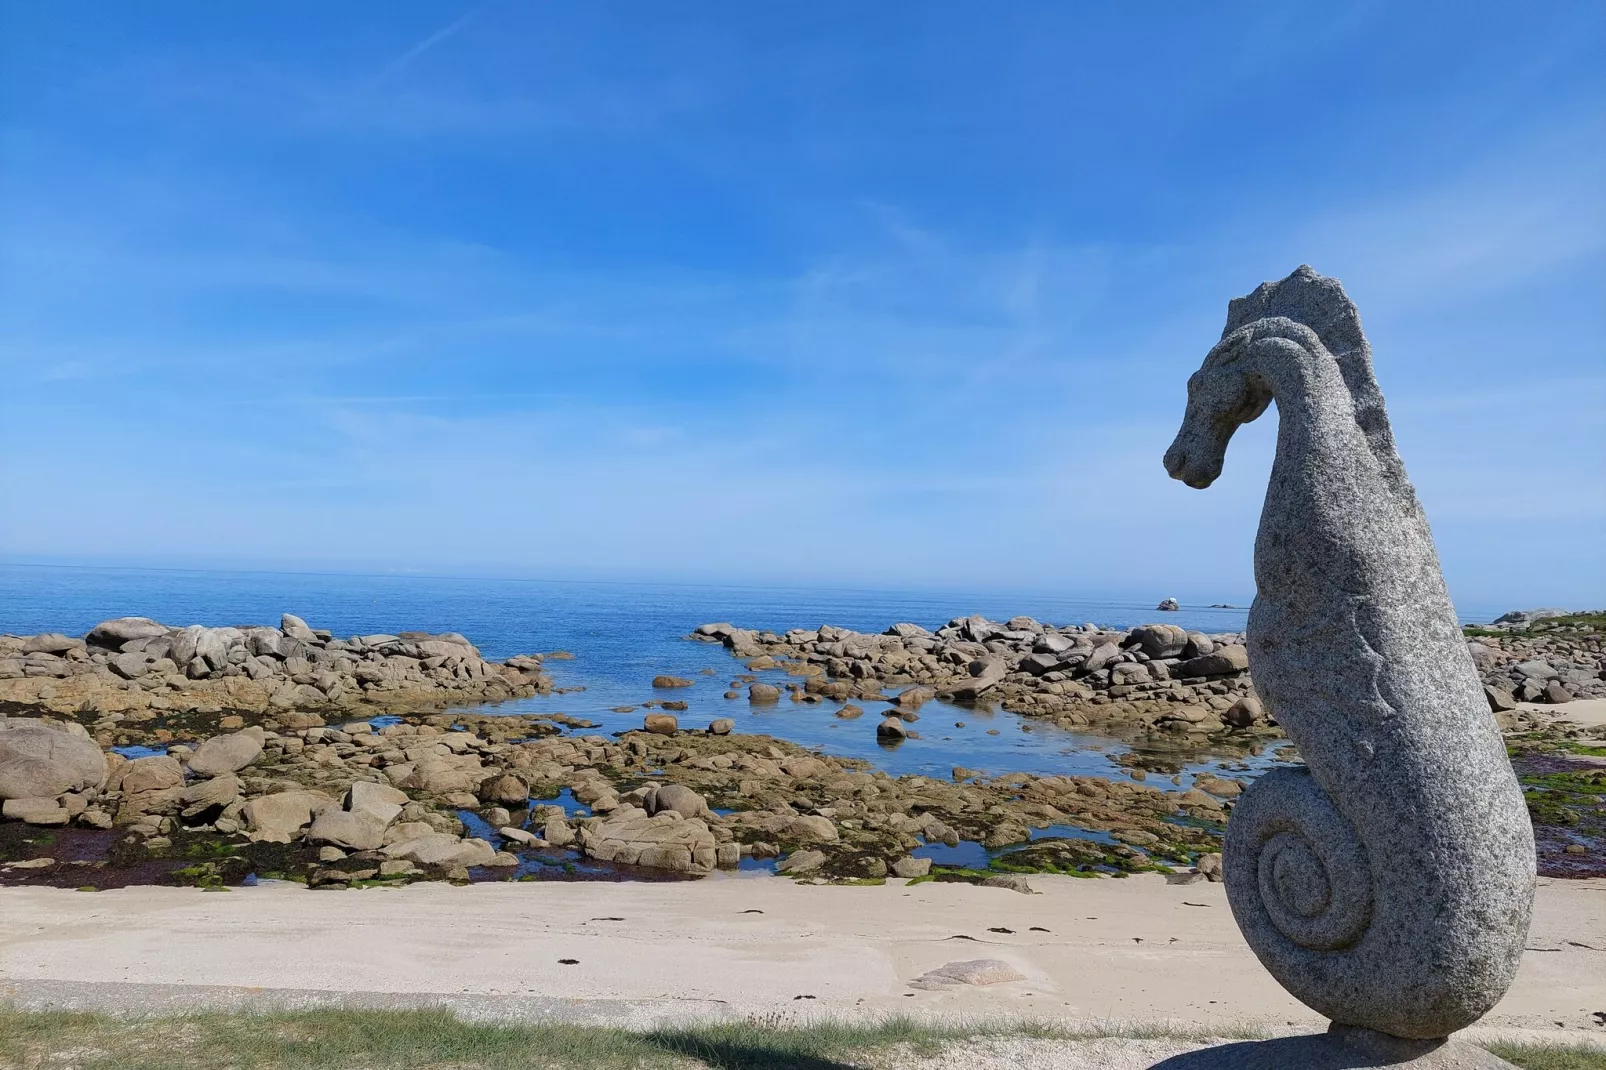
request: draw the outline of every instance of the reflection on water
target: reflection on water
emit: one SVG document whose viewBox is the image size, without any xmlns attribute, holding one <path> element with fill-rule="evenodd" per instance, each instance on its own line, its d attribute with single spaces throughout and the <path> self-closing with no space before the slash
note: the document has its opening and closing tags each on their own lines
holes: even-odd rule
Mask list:
<svg viewBox="0 0 1606 1070">
<path fill-rule="evenodd" d="M 953 846 L 941 843 L 927 843 L 910 852 L 916 858 L 931 858 L 934 864 L 984 870 L 992 860 L 1022 848 L 1025 844 L 1013 844 L 1005 847 L 989 849 L 976 841 L 963 840 Z M 1068 825 L 1052 825 L 1031 830 L 1030 837 L 1032 841 L 1050 838 L 1083 840 L 1113 847 L 1117 844 L 1110 833 L 1090 830 Z"/>
</svg>

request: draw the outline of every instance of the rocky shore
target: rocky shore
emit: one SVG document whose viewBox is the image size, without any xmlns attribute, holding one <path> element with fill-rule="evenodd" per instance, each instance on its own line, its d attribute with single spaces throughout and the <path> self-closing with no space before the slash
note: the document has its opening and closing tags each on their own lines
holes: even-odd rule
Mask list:
<svg viewBox="0 0 1606 1070">
<path fill-rule="evenodd" d="M 974 616 L 955 619 L 933 632 L 913 623 L 897 623 L 877 635 L 828 626 L 777 633 L 743 629 L 727 623 L 703 624 L 690 638 L 720 643 L 753 670 L 780 668 L 801 680 L 785 687 L 797 701 L 890 700 L 903 718 L 937 696 L 961 704 L 994 703 L 1011 712 L 1047 719 L 1067 729 L 1115 724 L 1165 732 L 1203 734 L 1268 725 L 1268 718 L 1255 692 L 1241 633 L 1206 634 L 1167 624 L 1147 624 L 1128 630 L 1104 630 L 1093 624 L 1054 626 L 1023 616 L 1000 622 Z M 1606 647 L 1594 614 L 1561 615 L 1554 615 L 1498 629 L 1469 628 L 1468 652 L 1482 675 L 1492 710 L 1507 713 L 1526 701 L 1560 705 L 1578 698 L 1606 697 Z M 750 683 L 749 698 L 766 702 L 780 698 L 772 684 Z"/>
<path fill-rule="evenodd" d="M 1010 882 L 1031 871 L 1110 876 L 1155 869 L 1193 880 L 1218 876 L 1218 836 L 1244 780 L 1224 775 L 1183 780 L 1178 768 L 1127 754 L 1108 776 L 980 775 L 958 766 L 950 779 L 888 775 L 861 761 L 823 755 L 773 737 L 737 734 L 726 717 L 688 728 L 667 712 L 686 703 L 653 700 L 640 729 L 611 736 L 562 734 L 592 727 L 571 717 L 437 711 L 553 689 L 537 655 L 487 663 L 463 636 L 409 633 L 338 640 L 287 615 L 279 629 L 170 629 L 139 617 L 106 622 L 84 636 L 0 637 L 0 711 L 0 883 L 221 885 L 274 876 L 328 888 L 374 881 L 692 877 L 755 864 L 804 879 L 877 881 L 886 877 Z M 967 617 L 931 633 L 906 623 L 874 636 L 829 627 L 777 635 L 714 624 L 696 630 L 747 663 L 726 698 L 829 704 L 836 716 L 853 716 L 862 701 L 887 700 L 893 711 L 875 731 L 890 742 L 915 730 L 921 707 L 939 696 L 961 704 L 993 703 L 1069 726 L 1124 723 L 1185 744 L 1233 737 L 1248 750 L 1277 735 L 1256 702 L 1239 639 L 1150 624 L 1126 632 Z M 1564 622 L 1470 637 L 1469 648 L 1501 713 L 1540 834 L 1542 868 L 1561 876 L 1599 873 L 1606 834 L 1606 734 L 1504 706 L 1536 691 L 1564 715 L 1554 683 L 1578 699 L 1601 694 L 1601 633 Z M 970 866 L 932 864 L 935 845 L 967 848 Z M 692 682 L 664 675 L 644 684 L 664 695 Z M 797 677 L 791 684 L 767 685 L 755 674 L 770 669 Z"/>
<path fill-rule="evenodd" d="M 140 616 L 103 621 L 81 638 L 52 633 L 27 636 L 0 635 L 0 705 L 36 706 L 57 713 L 97 713 L 137 718 L 172 709 L 252 711 L 341 711 L 358 714 L 444 708 L 452 704 L 501 700 L 551 692 L 552 680 L 542 672 L 542 655 L 520 655 L 499 663 L 484 660 L 474 645 L 457 633 L 376 634 L 339 639 L 291 614 L 284 614 L 279 627 L 171 627 Z"/>
<path fill-rule="evenodd" d="M 158 862 L 164 879 L 203 884 L 235 883 L 248 873 L 304 880 L 315 886 L 373 880 L 496 876 L 491 871 L 571 870 L 577 860 L 612 864 L 624 875 L 702 875 L 749 860 L 779 859 L 778 872 L 840 879 L 926 876 L 931 863 L 909 853 L 924 844 L 972 841 L 992 849 L 1023 844 L 1013 869 L 1092 875 L 1189 866 L 1213 851 L 1228 801 L 1243 789 L 1239 781 L 1206 777 L 1182 793 L 1132 781 L 1018 774 L 992 779 L 893 778 L 851 760 L 821 756 L 769 737 L 690 731 L 625 733 L 621 738 L 557 736 L 550 719 L 439 713 L 399 717 L 382 727 L 367 722 L 288 728 L 280 717 L 210 735 L 197 723 L 134 730 L 140 739 L 166 735 L 165 752 L 127 759 L 75 720 L 12 718 L 0 721 L 0 790 L 7 822 L 0 824 L 0 882 L 85 883 Z M 105 832 L 104 859 L 56 859 L 53 830 Z M 1033 830 L 1058 828 L 1066 835 L 1033 840 Z"/>
</svg>

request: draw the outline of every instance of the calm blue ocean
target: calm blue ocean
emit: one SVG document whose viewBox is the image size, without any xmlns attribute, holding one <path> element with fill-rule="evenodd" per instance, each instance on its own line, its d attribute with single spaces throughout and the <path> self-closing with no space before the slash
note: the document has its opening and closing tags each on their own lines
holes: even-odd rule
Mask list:
<svg viewBox="0 0 1606 1070">
<path fill-rule="evenodd" d="M 459 631 L 498 660 L 517 653 L 568 650 L 576 658 L 548 663 L 558 687 L 585 687 L 584 691 L 511 702 L 495 708 L 508 712 L 561 712 L 592 719 L 606 733 L 641 726 L 641 711 L 621 715 L 611 710 L 655 698 L 649 680 L 660 672 L 691 677 L 697 686 L 673 695 L 691 704 L 680 720 L 691 728 L 721 715 L 735 718 L 739 732 L 767 733 L 835 754 L 866 758 L 891 773 L 948 776 L 955 764 L 990 772 L 1113 773 L 1109 757 L 1124 748 L 1105 737 L 1064 731 L 1010 714 L 928 704 L 915 728 L 921 736 L 890 749 L 876 743 L 874 728 L 882 707 L 868 703 L 863 718 L 845 721 L 833 716 L 834 704 L 808 705 L 786 702 L 764 709 L 721 697 L 729 680 L 744 669 L 719 646 L 684 639 L 697 625 L 714 620 L 779 631 L 828 623 L 874 633 L 900 620 L 935 628 L 955 617 L 978 612 L 1000 620 L 1022 613 L 1055 623 L 1094 623 L 1121 628 L 1159 619 L 1208 632 L 1242 631 L 1247 610 L 1191 608 L 1163 614 L 1146 604 L 1038 596 L 375 576 L 0 565 L 0 632 L 82 634 L 100 620 L 123 615 L 150 616 L 172 625 L 273 625 L 288 611 L 340 636 L 406 630 Z"/>
</svg>

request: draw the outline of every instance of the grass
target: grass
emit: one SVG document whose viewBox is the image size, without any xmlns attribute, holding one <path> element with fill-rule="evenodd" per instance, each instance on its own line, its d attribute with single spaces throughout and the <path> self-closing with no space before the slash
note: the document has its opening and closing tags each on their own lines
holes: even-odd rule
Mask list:
<svg viewBox="0 0 1606 1070">
<path fill-rule="evenodd" d="M 466 1022 L 443 1010 L 395 1011 L 328 1010 L 275 1013 L 214 1013 L 130 1019 L 66 1012 L 23 1012 L 0 1008 L 0 1070 L 72 1067 L 76 1070 L 565 1070 L 693 1070 L 844 1070 L 877 1065 L 880 1056 L 929 1058 L 948 1046 L 983 1037 L 1015 1037 L 1068 1042 L 1106 1037 L 1198 1041 L 1260 1038 L 1255 1030 L 1192 1032 L 1170 1028 L 1068 1029 L 1058 1025 L 1023 1023 L 956 1023 L 947 1027 L 896 1017 L 864 1024 L 824 1021 L 796 1024 L 779 1017 L 638 1032 L 618 1028 L 552 1024 L 495 1024 Z M 1606 1070 L 1606 1053 L 1554 1046 L 1494 1045 L 1491 1050 L 1524 1070 Z"/>
</svg>

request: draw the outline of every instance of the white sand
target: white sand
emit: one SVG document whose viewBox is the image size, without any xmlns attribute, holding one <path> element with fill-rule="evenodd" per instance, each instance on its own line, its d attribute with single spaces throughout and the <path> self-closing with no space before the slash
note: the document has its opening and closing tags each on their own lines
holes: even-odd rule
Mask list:
<svg viewBox="0 0 1606 1070">
<path fill-rule="evenodd" d="M 1156 875 L 1121 880 L 1032 877 L 1040 896 L 955 884 L 813 887 L 774 878 L 729 877 L 673 884 L 533 883 L 313 892 L 289 885 L 216 892 L 148 887 L 94 893 L 32 888 L 0 889 L 0 996 L 31 1006 L 103 1007 L 115 1010 L 340 1002 L 382 1006 L 446 1003 L 471 1016 L 562 1017 L 636 1025 L 695 1017 L 758 1014 L 1019 1016 L 1124 1023 L 1168 1021 L 1218 1027 L 1257 1021 L 1282 1031 L 1323 1027 L 1268 976 L 1237 933 L 1220 884 L 1168 885 Z M 1606 1010 L 1606 884 L 1606 880 L 1541 881 L 1529 950 L 1513 989 L 1483 1024 L 1504 1029 L 1566 1029 L 1575 1036 L 1604 1033 L 1591 1013 Z M 944 962 L 1003 958 L 1029 979 L 982 988 L 912 992 L 905 983 Z"/>
<path fill-rule="evenodd" d="M 1606 699 L 1579 699 L 1557 705 L 1526 702 L 1517 704 L 1522 711 L 1544 715 L 1546 719 L 1554 721 L 1568 721 L 1587 726 L 1597 726 L 1606 725 Z"/>
</svg>

